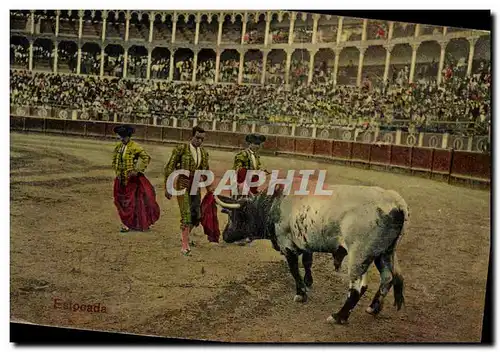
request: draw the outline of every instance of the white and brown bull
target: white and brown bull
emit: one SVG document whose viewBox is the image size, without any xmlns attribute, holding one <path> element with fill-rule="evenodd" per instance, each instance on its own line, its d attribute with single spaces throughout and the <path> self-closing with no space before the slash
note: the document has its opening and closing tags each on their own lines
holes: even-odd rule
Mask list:
<svg viewBox="0 0 500 352">
<path fill-rule="evenodd" d="M 368 313 L 375 315 L 381 311 L 383 300 L 393 285 L 395 299 L 394 304 L 399 310 L 404 302 L 403 287 L 403 277 L 398 271 L 396 257 L 396 246 L 403 233 L 408 216 L 408 207 L 405 201 L 397 192 L 376 187 L 338 185 L 328 188 L 334 193 L 328 197 L 302 196 L 285 196 L 281 193 L 270 195 L 263 194 L 237 200 L 221 196 L 216 197 L 217 203 L 229 211 L 229 220 L 223 232 L 223 239 L 230 243 L 249 237 L 255 239 L 268 239 L 272 241 L 273 247 L 285 256 L 296 285 L 296 294 L 293 301 L 304 303 L 307 299 L 307 288 L 313 284 L 311 269 L 314 252 L 332 253 L 337 271 L 346 255 L 348 274 L 350 280 L 348 297 L 340 310 L 327 319 L 339 323 L 346 323 L 350 314 L 367 288 L 366 276 L 369 266 L 374 262 L 380 274 L 380 286 L 367 310 Z M 301 253 L 305 272 L 303 279 L 299 272 L 298 257 Z"/>
</svg>

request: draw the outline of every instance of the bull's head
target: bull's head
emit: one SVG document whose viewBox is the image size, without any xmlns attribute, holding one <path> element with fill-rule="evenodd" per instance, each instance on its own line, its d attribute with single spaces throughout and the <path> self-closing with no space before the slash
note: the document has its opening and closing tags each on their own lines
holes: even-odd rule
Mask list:
<svg viewBox="0 0 500 352">
<path fill-rule="evenodd" d="M 250 237 L 255 238 L 253 231 L 255 227 L 252 222 L 256 220 L 252 218 L 251 203 L 251 199 L 242 198 L 238 200 L 219 195 L 220 196 L 215 196 L 215 200 L 218 205 L 225 209 L 228 216 L 228 221 L 222 233 L 224 242 L 231 243 Z"/>
<path fill-rule="evenodd" d="M 223 208 L 228 215 L 228 222 L 223 231 L 223 240 L 228 243 L 232 243 L 246 238 L 257 239 L 263 239 L 265 238 L 273 240 L 274 234 L 274 225 L 280 218 L 280 210 L 272 210 L 273 204 L 277 204 L 279 209 L 279 200 L 283 195 L 283 187 L 277 185 L 273 195 L 268 195 L 261 193 L 238 199 L 238 200 L 222 196 L 215 196 L 216 203 Z"/>
</svg>

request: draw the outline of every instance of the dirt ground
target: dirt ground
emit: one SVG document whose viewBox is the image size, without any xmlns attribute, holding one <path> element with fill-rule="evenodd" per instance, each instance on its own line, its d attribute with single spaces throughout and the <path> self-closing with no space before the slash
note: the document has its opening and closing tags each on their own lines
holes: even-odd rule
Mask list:
<svg viewBox="0 0 500 352">
<path fill-rule="evenodd" d="M 329 254 L 315 254 L 313 267 L 314 285 L 306 304 L 293 302 L 295 286 L 284 259 L 264 239 L 245 247 L 229 244 L 209 245 L 201 228 L 195 229 L 193 257 L 184 257 L 180 253 L 179 212 L 175 202 L 164 199 L 161 185 L 163 167 L 173 147 L 156 145 L 144 145 L 153 158 L 146 175 L 157 188 L 157 199 L 161 208 L 161 217 L 150 232 L 120 234 L 118 217 L 112 199 L 113 174 L 110 167 L 113 142 L 31 134 L 11 133 L 11 268 L 11 320 L 77 328 L 208 340 L 252 342 L 480 342 L 490 242 L 490 192 L 465 188 L 422 178 L 298 160 L 269 157 L 261 158 L 267 168 L 326 169 L 328 183 L 360 185 L 375 185 L 396 190 L 407 200 L 411 210 L 411 221 L 408 233 L 399 244 L 398 255 L 405 282 L 406 306 L 398 313 L 392 305 L 394 293 L 389 294 L 383 311 L 376 319 L 364 312 L 378 287 L 378 273 L 373 266 L 369 269 L 368 291 L 353 312 L 348 325 L 340 326 L 328 324 L 326 318 L 343 305 L 348 283 L 345 270 L 335 274 Z M 65 302 L 105 306 L 106 313 L 77 312 L 54 308 L 55 298 Z M 233 154 L 210 149 L 212 169 L 222 170 L 231 166 Z M 221 229 L 227 217 L 220 213 Z"/>
</svg>

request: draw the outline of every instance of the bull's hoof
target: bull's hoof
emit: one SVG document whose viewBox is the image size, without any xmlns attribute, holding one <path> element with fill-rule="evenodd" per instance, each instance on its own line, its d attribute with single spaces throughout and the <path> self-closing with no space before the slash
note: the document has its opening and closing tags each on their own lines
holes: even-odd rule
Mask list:
<svg viewBox="0 0 500 352">
<path fill-rule="evenodd" d="M 394 305 L 398 311 L 401 309 L 404 303 L 404 296 L 403 298 L 402 296 L 397 299 L 395 299 L 394 304 Z"/>
<path fill-rule="evenodd" d="M 372 302 L 372 303 L 366 310 L 367 313 L 372 315 L 374 316 L 378 315 L 381 311 L 382 307 L 381 303 L 378 301 L 374 302 Z"/>
<path fill-rule="evenodd" d="M 307 295 L 303 294 L 305 295 L 295 295 L 294 298 L 294 302 L 301 303 L 305 303 L 307 300 Z"/>
<path fill-rule="evenodd" d="M 328 323 L 332 323 L 341 325 L 346 324 L 347 324 L 349 318 L 340 316 L 339 313 L 334 313 L 334 314 L 328 317 L 327 320 Z"/>
</svg>

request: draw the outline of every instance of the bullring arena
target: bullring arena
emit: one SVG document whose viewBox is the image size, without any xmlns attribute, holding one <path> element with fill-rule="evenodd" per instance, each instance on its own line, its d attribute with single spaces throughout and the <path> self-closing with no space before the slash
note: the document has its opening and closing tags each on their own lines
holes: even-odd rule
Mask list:
<svg viewBox="0 0 500 352">
<path fill-rule="evenodd" d="M 490 133 L 491 109 L 490 32 L 472 29 L 276 10 L 166 11 L 115 10 L 11 10 L 10 133 L 10 198 L 11 202 L 10 285 L 11 321 L 125 333 L 232 342 L 479 342 L 481 337 L 490 247 L 490 198 L 491 168 Z M 195 124 L 207 130 L 205 145 L 210 155 L 210 167 L 219 177 L 233 165 L 234 152 L 245 147 L 244 136 L 254 131 L 268 136 L 261 155 L 267 170 L 326 170 L 326 184 L 369 185 L 395 190 L 402 195 L 410 207 L 410 224 L 398 247 L 398 259 L 405 282 L 405 306 L 397 313 L 390 291 L 381 315 L 374 317 L 364 312 L 379 286 L 379 274 L 373 266 L 368 271 L 368 289 L 345 326 L 328 324 L 326 318 L 343 305 L 348 284 L 346 267 L 335 273 L 331 255 L 314 253 L 313 286 L 306 304 L 293 302 L 295 284 L 285 259 L 264 239 L 243 246 L 225 243 L 209 244 L 201 226 L 194 231 L 191 257 L 181 255 L 178 203 L 164 197 L 162 170 L 175 144 L 188 141 Z M 162 215 L 148 232 L 119 233 L 120 220 L 113 202 L 112 150 L 117 140 L 112 128 L 123 122 L 135 126 L 134 138 L 153 158 L 145 174 L 154 186 Z M 221 230 L 228 216 L 218 211 Z"/>
<path fill-rule="evenodd" d="M 315 283 L 309 301 L 303 305 L 292 302 L 294 282 L 283 259 L 267 241 L 257 241 L 245 247 L 230 244 L 209 245 L 200 227 L 195 231 L 193 257 L 187 258 L 179 254 L 179 209 L 162 196 L 161 171 L 173 147 L 159 144 L 144 144 L 153 160 L 146 174 L 156 187 L 162 216 L 150 232 L 124 235 L 118 232 L 119 222 L 112 200 L 112 173 L 109 162 L 114 142 L 76 137 L 13 132 L 11 139 L 11 319 L 43 324 L 174 337 L 225 341 L 294 342 L 480 341 L 490 243 L 490 192 L 457 186 L 424 178 L 295 159 L 265 156 L 262 162 L 278 169 L 327 169 L 326 183 L 379 186 L 397 190 L 408 202 L 412 210 L 410 227 L 399 247 L 399 260 L 406 282 L 406 307 L 398 313 L 389 303 L 377 319 L 363 312 L 378 286 L 378 272 L 370 267 L 368 292 L 353 313 L 348 326 L 331 326 L 325 318 L 341 304 L 348 282 L 345 271 L 335 274 L 330 255 L 315 254 L 313 269 Z M 54 309 L 54 298 L 75 303 L 105 305 L 108 313 L 88 313 Z M 232 152 L 210 149 L 212 167 L 216 173 L 232 166 Z M 221 228 L 225 223 L 226 215 L 219 213 Z M 392 302 L 392 292 L 387 302 Z"/>
</svg>

